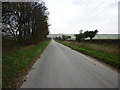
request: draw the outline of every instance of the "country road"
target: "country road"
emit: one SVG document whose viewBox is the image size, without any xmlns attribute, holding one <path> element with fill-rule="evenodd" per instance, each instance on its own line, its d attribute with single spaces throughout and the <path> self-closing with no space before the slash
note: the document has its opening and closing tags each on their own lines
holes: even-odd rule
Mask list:
<svg viewBox="0 0 120 90">
<path fill-rule="evenodd" d="M 115 71 L 114 71 L 106 66 L 92 59 L 67 47 L 52 40 L 45 50 L 44 51 L 40 58 L 37 60 L 32 69 L 26 77 L 27 78 L 26 80 L 21 87 L 22 88 L 118 88 L 118 73 Z"/>
</svg>

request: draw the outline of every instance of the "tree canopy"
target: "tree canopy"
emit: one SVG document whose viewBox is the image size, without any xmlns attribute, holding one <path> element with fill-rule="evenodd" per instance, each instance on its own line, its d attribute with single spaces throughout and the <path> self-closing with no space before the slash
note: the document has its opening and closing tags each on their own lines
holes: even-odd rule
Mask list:
<svg viewBox="0 0 120 90">
<path fill-rule="evenodd" d="M 82 40 L 84 40 L 84 39 L 89 37 L 90 39 L 91 40 L 92 40 L 94 36 L 98 33 L 98 32 L 97 28 L 95 31 L 86 31 L 83 33 L 79 32 L 81 33 L 75 35 L 76 37 L 76 41 L 80 41 L 79 42 Z"/>
<path fill-rule="evenodd" d="M 84 36 L 85 38 L 89 37 L 91 41 L 96 34 L 97 34 L 98 30 L 97 29 L 94 31 L 88 31 L 84 32 Z"/>
<path fill-rule="evenodd" d="M 3 28 L 2 32 L 3 40 L 6 39 L 11 39 L 15 41 L 21 43 L 19 44 L 25 43 L 29 43 L 27 44 L 34 43 L 38 43 L 38 42 L 46 39 L 46 37 L 49 33 L 48 27 L 49 27 L 48 21 L 48 17 L 49 13 L 48 14 L 47 9 L 44 2 L 39 3 L 37 2 L 3 2 L 2 5 L 2 20 Z"/>
</svg>

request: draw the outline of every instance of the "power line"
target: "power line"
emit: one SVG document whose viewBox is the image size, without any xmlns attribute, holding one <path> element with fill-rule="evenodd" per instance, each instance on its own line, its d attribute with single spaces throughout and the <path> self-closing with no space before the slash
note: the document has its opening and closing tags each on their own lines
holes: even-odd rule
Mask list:
<svg viewBox="0 0 120 90">
<path fill-rule="evenodd" d="M 96 17 L 102 14 L 110 8 L 118 6 L 116 4 L 118 3 L 116 2 L 112 4 L 107 7 L 108 8 L 102 9 L 103 10 L 99 12 L 93 17 Z M 91 17 L 93 21 L 94 18 Z M 87 19 L 88 22 L 89 19 L 91 18 Z M 107 15 L 107 17 L 108 17 L 108 16 Z"/>
<path fill-rule="evenodd" d="M 97 8 L 99 8 L 102 4 L 104 4 L 105 0 L 104 0 L 94 8 L 92 11 L 95 11 Z M 85 21 L 85 19 L 86 19 L 91 16 L 90 15 L 93 15 L 93 13 L 91 14 L 91 12 L 86 15 L 84 18 L 81 19 Z M 86 18 L 87 17 L 87 18 Z"/>
<path fill-rule="evenodd" d="M 113 3 L 112 5 L 110 5 L 105 9 L 104 9 L 95 15 L 92 19 L 94 19 L 94 17 L 95 17 L 101 14 L 107 10 L 110 8 L 115 6 L 116 7 L 117 2 Z M 105 0 L 98 5 L 97 6 L 97 7 L 92 10 L 94 11 L 103 4 L 104 4 Z M 86 18 L 82 20 L 86 21 L 84 20 L 87 19 L 87 22 L 89 20 L 88 15 L 85 15 L 88 17 Z M 92 13 L 91 15 L 93 15 Z M 89 15 L 89 17 L 90 17 L 90 16 Z M 99 14 L 99 13 L 100 13 L 100 14 Z"/>
<path fill-rule="evenodd" d="M 87 4 L 81 11 L 82 13 L 91 3 L 91 1 L 89 0 Z M 77 18 L 76 20 L 73 22 L 77 22 Z M 74 28 L 74 25 L 73 26 Z"/>
<path fill-rule="evenodd" d="M 115 3 L 111 5 L 105 9 L 104 9 L 97 14 L 97 16 L 100 15 L 102 11 L 102 13 L 108 10 L 110 8 L 118 6 L 116 4 L 119 2 L 115 2 Z M 100 13 L 100 14 L 99 14 L 99 13 Z"/>
<path fill-rule="evenodd" d="M 90 13 L 93 12 L 103 4 L 104 4 L 105 0 L 103 1 L 95 7 L 92 11 L 86 15 L 83 19 L 85 22 L 85 19 L 89 18 L 92 14 L 93 16 L 93 13 Z"/>
<path fill-rule="evenodd" d="M 91 3 L 90 2 L 92 1 L 89 0 L 87 4 L 81 11 L 82 13 Z"/>
</svg>

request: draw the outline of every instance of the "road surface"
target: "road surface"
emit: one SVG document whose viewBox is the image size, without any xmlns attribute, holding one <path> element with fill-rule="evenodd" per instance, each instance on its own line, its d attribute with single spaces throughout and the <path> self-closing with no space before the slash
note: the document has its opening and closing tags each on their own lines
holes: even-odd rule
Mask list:
<svg viewBox="0 0 120 90">
<path fill-rule="evenodd" d="M 32 69 L 26 77 L 27 78 L 26 80 L 21 87 L 22 88 L 117 88 L 118 86 L 118 74 L 117 72 L 112 70 L 106 66 L 103 65 L 98 62 L 96 62 L 90 58 L 67 47 L 52 40 L 45 50 L 41 56 L 34 65 Z"/>
</svg>

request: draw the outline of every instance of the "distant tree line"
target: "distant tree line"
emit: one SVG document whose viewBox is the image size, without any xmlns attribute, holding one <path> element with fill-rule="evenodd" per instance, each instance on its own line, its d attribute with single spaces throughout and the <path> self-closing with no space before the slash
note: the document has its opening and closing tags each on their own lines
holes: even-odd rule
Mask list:
<svg viewBox="0 0 120 90">
<path fill-rule="evenodd" d="M 72 36 L 64 35 L 62 33 L 62 37 L 59 36 L 53 39 L 58 40 L 60 40 L 65 41 L 72 38 L 70 37 Z"/>
<path fill-rule="evenodd" d="M 80 42 L 81 41 L 86 39 L 84 38 L 90 38 L 90 40 L 92 40 L 94 36 L 98 33 L 98 30 L 97 29 L 93 31 L 86 31 L 83 33 L 82 34 L 83 29 L 82 31 L 81 29 L 79 34 L 75 34 L 76 38 L 76 41 Z M 62 35 L 62 37 L 58 36 L 60 37 L 53 38 L 56 40 L 60 40 L 64 41 L 68 40 L 72 40 L 71 37 L 71 36 L 66 35 Z"/>
<path fill-rule="evenodd" d="M 48 21 L 48 17 L 49 13 L 48 14 L 47 9 L 44 2 L 41 1 L 41 3 L 35 2 L 3 2 L 2 5 L 2 22 L 3 28 L 2 33 L 3 43 L 5 39 L 6 40 L 14 40 L 14 42 L 16 42 L 20 44 L 35 44 L 41 41 L 46 39 L 46 37 L 49 33 L 48 27 L 49 27 Z"/>
<path fill-rule="evenodd" d="M 98 33 L 98 30 L 94 30 L 96 31 L 85 31 L 84 33 L 80 32 L 80 33 L 75 35 L 76 37 L 76 41 L 80 41 L 79 42 L 82 40 L 84 40 L 84 39 L 89 37 L 90 39 L 91 40 L 92 40 L 94 36 Z M 82 29 L 82 31 L 83 31 L 83 30 Z"/>
</svg>

